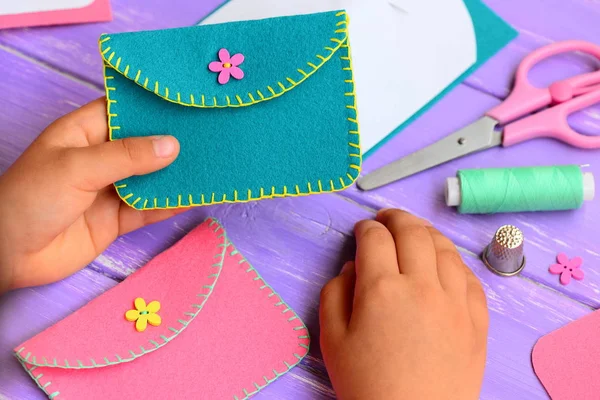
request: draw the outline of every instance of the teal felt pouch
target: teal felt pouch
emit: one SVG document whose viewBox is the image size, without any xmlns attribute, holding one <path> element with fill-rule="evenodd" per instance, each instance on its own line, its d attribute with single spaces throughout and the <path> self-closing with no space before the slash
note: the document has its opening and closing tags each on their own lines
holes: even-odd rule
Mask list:
<svg viewBox="0 0 600 400">
<path fill-rule="evenodd" d="M 154 31 L 102 35 L 99 40 L 100 51 L 104 60 L 108 118 L 111 141 L 136 136 L 173 135 L 180 141 L 180 156 L 167 168 L 148 175 L 131 177 L 115 183 L 120 198 L 136 209 L 172 208 L 257 200 L 268 198 L 305 195 L 343 190 L 355 181 L 360 172 L 361 158 L 353 76 L 347 30 L 348 18 L 344 11 Z"/>
</svg>

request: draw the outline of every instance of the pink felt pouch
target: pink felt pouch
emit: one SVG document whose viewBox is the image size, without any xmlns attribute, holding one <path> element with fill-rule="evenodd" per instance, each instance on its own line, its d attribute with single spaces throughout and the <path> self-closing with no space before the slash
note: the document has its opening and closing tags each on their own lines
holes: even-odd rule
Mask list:
<svg viewBox="0 0 600 400">
<path fill-rule="evenodd" d="M 14 353 L 25 369 L 50 399 L 159 399 L 182 398 L 207 399 L 244 399 L 257 392 L 296 365 L 309 351 L 309 335 L 305 325 L 234 247 L 217 221 L 209 219 L 169 249 L 159 255 L 123 282 L 58 323 L 17 347 Z"/>
</svg>

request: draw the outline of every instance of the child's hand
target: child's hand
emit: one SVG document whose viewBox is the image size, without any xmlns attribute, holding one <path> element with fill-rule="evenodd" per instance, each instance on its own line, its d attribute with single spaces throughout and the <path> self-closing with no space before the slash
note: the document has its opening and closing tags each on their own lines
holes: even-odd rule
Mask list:
<svg viewBox="0 0 600 400">
<path fill-rule="evenodd" d="M 427 399 L 477 399 L 482 382 L 486 353 L 488 314 L 485 296 L 479 281 L 465 265 L 452 242 L 422 220 L 398 210 L 385 210 L 378 214 L 377 221 L 362 221 L 356 225 L 357 250 L 355 263 L 346 264 L 341 274 L 326 285 L 322 291 L 320 317 L 322 350 L 327 368 L 338 397 L 343 400 L 384 399 L 422 400 Z"/>
<path fill-rule="evenodd" d="M 0 294 L 7 289 L 44 284 L 64 278 L 90 263 L 120 235 L 174 215 L 177 211 L 167 210 L 139 212 L 129 207 L 118 198 L 112 183 L 129 176 L 149 173 L 165 167 L 174 161 L 179 152 L 179 143 L 171 136 L 126 139 L 109 143 L 104 99 L 99 99 L 58 120 L 46 129 L 0 179 Z"/>
</svg>

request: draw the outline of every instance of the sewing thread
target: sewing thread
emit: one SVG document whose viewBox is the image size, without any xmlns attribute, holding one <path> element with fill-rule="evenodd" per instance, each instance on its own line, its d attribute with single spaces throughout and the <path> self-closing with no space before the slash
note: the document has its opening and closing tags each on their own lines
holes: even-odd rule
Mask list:
<svg viewBox="0 0 600 400">
<path fill-rule="evenodd" d="M 580 208 L 585 200 L 592 198 L 594 189 L 593 176 L 589 173 L 584 174 L 578 165 L 559 166 L 510 168 L 460 170 L 457 174 L 460 187 L 460 195 L 457 204 L 447 204 L 459 206 L 459 212 L 466 214 L 487 214 L 511 212 L 568 210 Z M 452 183 L 448 181 L 449 188 Z M 448 189 L 447 194 L 452 191 Z"/>
</svg>

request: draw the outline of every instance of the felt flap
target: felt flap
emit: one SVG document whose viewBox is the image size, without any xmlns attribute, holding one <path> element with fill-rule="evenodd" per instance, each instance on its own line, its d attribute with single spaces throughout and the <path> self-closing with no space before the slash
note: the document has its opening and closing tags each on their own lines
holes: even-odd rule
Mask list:
<svg viewBox="0 0 600 400">
<path fill-rule="evenodd" d="M 532 362 L 535 373 L 551 398 L 557 399 L 595 400 L 599 398 L 600 388 L 600 363 L 600 342 L 598 338 L 600 331 L 600 311 L 595 311 L 556 330 L 540 338 L 534 346 L 532 353 Z"/>
<path fill-rule="evenodd" d="M 222 270 L 227 242 L 224 230 L 215 220 L 209 219 L 176 244 L 150 261 L 147 265 L 130 276 L 122 283 L 92 301 L 82 308 L 15 349 L 16 356 L 21 362 L 32 366 L 74 369 L 85 369 L 102 367 L 129 362 L 162 348 L 184 331 L 200 313 L 211 295 Z M 159 326 L 148 325 L 142 333 L 136 330 L 135 323 L 125 319 L 125 313 L 136 308 L 133 301 L 137 298 L 143 298 L 148 304 L 152 301 L 160 301 L 160 309 L 156 312 L 162 320 Z M 174 253 L 188 261 L 179 265 L 171 265 L 169 253 Z"/>
<path fill-rule="evenodd" d="M 294 88 L 309 78 L 325 65 L 347 40 L 348 17 L 344 10 L 314 14 L 164 30 L 113 34 L 103 34 L 99 40 L 100 51 L 106 65 L 163 99 L 182 105 L 204 108 L 222 108 L 248 106 L 278 97 Z M 219 73 L 208 68 L 211 63 L 224 61 L 220 55 L 221 48 L 227 50 L 228 57 L 243 54 L 243 61 L 239 66 L 243 74 L 243 78 L 232 76 L 226 84 L 219 83 Z M 238 56 L 234 65 L 242 59 Z"/>
</svg>

